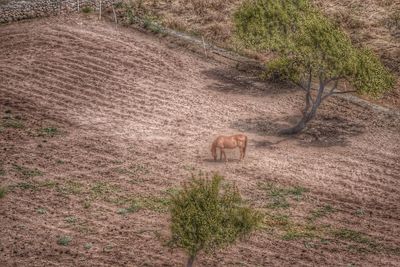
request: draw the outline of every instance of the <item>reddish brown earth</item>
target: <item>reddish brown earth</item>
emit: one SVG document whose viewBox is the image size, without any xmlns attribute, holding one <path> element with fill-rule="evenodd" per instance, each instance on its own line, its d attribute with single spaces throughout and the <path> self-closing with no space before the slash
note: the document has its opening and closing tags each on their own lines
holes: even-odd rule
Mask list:
<svg viewBox="0 0 400 267">
<path fill-rule="evenodd" d="M 215 255 L 199 255 L 197 266 L 400 266 L 400 124 L 398 115 L 379 111 L 334 97 L 323 106 L 311 129 L 295 137 L 281 137 L 276 135 L 277 130 L 296 120 L 302 103 L 302 94 L 289 87 L 261 82 L 235 70 L 229 64 L 212 60 L 191 52 L 171 41 L 129 29 L 78 17 L 42 19 L 0 26 L 0 182 L 9 191 L 0 201 L 0 252 L 1 266 L 182 266 L 185 261 L 185 253 L 164 246 L 168 233 L 168 214 L 165 210 L 166 190 L 177 187 L 190 177 L 190 172 L 220 172 L 229 181 L 235 182 L 248 202 L 267 213 L 286 216 L 293 223 L 291 227 L 278 223 L 268 224 L 249 238 Z M 211 161 L 209 146 L 215 135 L 245 132 L 251 141 L 244 162 L 237 162 L 238 151 L 226 153 L 232 160 L 225 164 Z M 288 196 L 289 208 L 265 208 L 272 198 L 262 188 L 265 183 L 273 183 L 280 187 L 300 186 L 308 191 L 297 199 Z M 132 199 L 140 199 L 143 207 L 134 213 L 123 210 Z M 327 204 L 335 211 L 320 215 L 312 222 L 306 219 Z M 70 236 L 72 240 L 66 247 L 56 243 L 61 236 Z M 288 239 L 289 232 L 297 231 L 303 234 Z"/>
</svg>

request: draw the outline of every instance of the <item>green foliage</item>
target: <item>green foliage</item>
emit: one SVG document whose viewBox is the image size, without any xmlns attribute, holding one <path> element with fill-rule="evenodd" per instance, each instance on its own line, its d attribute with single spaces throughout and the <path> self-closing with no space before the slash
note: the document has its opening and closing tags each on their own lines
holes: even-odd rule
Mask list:
<svg viewBox="0 0 400 267">
<path fill-rule="evenodd" d="M 92 8 L 88 6 L 83 6 L 85 7 L 82 7 L 81 11 L 86 14 L 91 13 L 92 12 Z"/>
<path fill-rule="evenodd" d="M 5 196 L 7 192 L 6 188 L 4 187 L 0 187 L 0 199 L 5 197 Z"/>
<path fill-rule="evenodd" d="M 354 72 L 353 84 L 356 88 L 361 89 L 363 93 L 373 96 L 378 96 L 384 93 L 388 87 L 392 88 L 395 84 L 395 79 L 393 75 L 382 65 L 379 59 L 371 50 L 367 49 L 358 49 L 358 64 L 355 74 Z"/>
<path fill-rule="evenodd" d="M 42 128 L 38 130 L 38 136 L 43 137 L 53 137 L 60 132 L 59 131 L 56 127 L 44 127 L 46 128 Z"/>
<path fill-rule="evenodd" d="M 164 30 L 161 25 L 152 18 L 148 16 L 145 16 L 143 22 L 143 27 L 148 30 L 156 34 L 161 33 L 164 31 Z"/>
<path fill-rule="evenodd" d="M 85 243 L 84 246 L 85 249 L 88 250 L 92 248 L 93 246 L 93 244 L 91 243 Z"/>
<path fill-rule="evenodd" d="M 324 205 L 324 206 L 312 211 L 310 216 L 308 218 L 309 221 L 314 221 L 320 218 L 324 217 L 330 213 L 333 213 L 335 211 L 333 207 L 329 205 Z"/>
<path fill-rule="evenodd" d="M 14 116 L 8 115 L 7 115 L 3 117 L 3 121 L 1 122 L 1 126 L 5 128 L 8 128 L 21 129 L 25 127 L 20 117 L 18 116 L 12 117 Z"/>
<path fill-rule="evenodd" d="M 27 167 L 16 164 L 13 165 L 14 170 L 20 174 L 25 177 L 31 177 L 40 176 L 44 174 L 39 170 L 37 168 L 31 169 Z"/>
<path fill-rule="evenodd" d="M 69 244 L 72 240 L 72 238 L 68 236 L 62 236 L 57 240 L 57 244 L 64 246 L 70 245 Z"/>
<path fill-rule="evenodd" d="M 267 206 L 269 208 L 276 209 L 283 208 L 287 208 L 291 207 L 287 199 L 288 197 L 293 198 L 298 201 L 303 197 L 303 193 L 308 192 L 308 189 L 304 188 L 300 186 L 286 187 L 280 186 L 276 184 L 272 183 L 260 183 L 259 186 L 262 189 L 267 193 L 270 198 L 270 201 Z"/>
<path fill-rule="evenodd" d="M 353 46 L 349 37 L 336 25 L 324 16 L 306 0 L 292 0 L 288 1 L 280 0 L 246 0 L 235 14 L 236 37 L 247 47 L 258 50 L 274 52 L 276 58 L 268 63 L 266 77 L 278 72 L 282 78 L 298 84 L 302 82 L 305 76 L 318 77 L 321 83 L 325 86 L 327 81 L 332 80 L 346 79 L 361 93 L 377 96 L 381 94 L 394 86 L 394 77 L 381 63 L 377 57 L 369 50 L 357 48 Z"/>
<path fill-rule="evenodd" d="M 236 239 L 244 237 L 258 227 L 262 219 L 260 213 L 245 205 L 236 186 L 230 185 L 221 186 L 223 177 L 214 174 L 211 180 L 203 178 L 197 178 L 193 177 L 191 181 L 186 184 L 182 190 L 172 196 L 170 207 L 171 219 L 171 228 L 172 236 L 170 243 L 172 246 L 184 249 L 190 257 L 196 256 L 199 251 L 204 250 L 208 252 L 225 246 L 234 243 Z"/>
<path fill-rule="evenodd" d="M 360 232 L 345 228 L 344 228 L 333 231 L 333 234 L 335 237 L 351 241 L 358 243 L 372 244 L 374 243 L 369 237 L 364 234 Z"/>
</svg>

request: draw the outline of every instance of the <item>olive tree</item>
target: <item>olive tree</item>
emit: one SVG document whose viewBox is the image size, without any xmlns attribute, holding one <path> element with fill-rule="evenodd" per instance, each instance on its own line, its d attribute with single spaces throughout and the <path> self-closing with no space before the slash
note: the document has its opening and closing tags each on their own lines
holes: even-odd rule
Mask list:
<svg viewBox="0 0 400 267">
<path fill-rule="evenodd" d="M 172 247 L 181 248 L 188 254 L 187 266 L 192 266 L 196 257 L 200 251 L 210 252 L 233 243 L 239 238 L 243 238 L 253 231 L 260 224 L 262 217 L 258 212 L 249 207 L 246 207 L 236 186 L 232 185 L 221 186 L 223 178 L 218 175 L 214 175 L 211 180 L 204 178 L 193 178 L 177 193 L 173 195 L 170 204 L 171 226 L 171 239 L 169 243 Z"/>
<path fill-rule="evenodd" d="M 305 92 L 305 104 L 302 119 L 293 127 L 282 132 L 289 134 L 298 133 L 304 129 L 307 123 L 315 117 L 318 107 L 328 97 L 335 94 L 345 93 L 349 91 L 338 91 L 339 81 L 345 81 L 351 85 L 352 91 L 377 97 L 394 86 L 395 81 L 393 76 L 381 63 L 375 54 L 368 49 L 355 47 L 346 33 L 322 14 L 307 0 L 247 0 L 239 8 L 234 16 L 236 36 L 246 47 L 260 51 L 273 53 L 273 59 L 266 63 L 265 77 L 278 76 L 295 84 Z"/>
</svg>

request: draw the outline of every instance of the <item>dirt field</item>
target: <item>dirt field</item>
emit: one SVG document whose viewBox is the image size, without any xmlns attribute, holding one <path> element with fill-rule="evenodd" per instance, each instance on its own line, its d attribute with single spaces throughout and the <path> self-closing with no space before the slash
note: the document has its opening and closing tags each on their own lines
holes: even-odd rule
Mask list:
<svg viewBox="0 0 400 267">
<path fill-rule="evenodd" d="M 114 25 L 77 16 L 35 20 L 0 26 L 0 180 L 7 193 L 0 201 L 0 257 L 2 266 L 182 266 L 186 256 L 180 251 L 172 251 L 164 245 L 168 235 L 168 193 L 172 192 L 194 172 L 220 172 L 231 182 L 235 182 L 248 202 L 267 214 L 264 227 L 249 238 L 215 255 L 200 255 L 196 266 L 400 266 L 400 120 L 398 116 L 383 113 L 335 98 L 325 104 L 311 130 L 291 138 L 275 135 L 278 129 L 296 121 L 302 104 L 302 94 L 292 88 L 281 85 L 264 83 L 237 71 L 226 63 L 205 59 L 203 55 L 190 52 L 175 42 L 126 28 L 115 29 Z M 237 162 L 238 151 L 227 153 L 231 161 L 224 163 L 211 161 L 209 144 L 217 134 L 231 134 L 244 131 L 250 139 L 246 160 Z"/>
</svg>

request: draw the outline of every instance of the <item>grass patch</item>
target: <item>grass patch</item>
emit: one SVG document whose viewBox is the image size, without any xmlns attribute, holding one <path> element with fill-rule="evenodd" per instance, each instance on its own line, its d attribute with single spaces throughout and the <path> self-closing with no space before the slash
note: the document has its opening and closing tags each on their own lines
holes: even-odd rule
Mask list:
<svg viewBox="0 0 400 267">
<path fill-rule="evenodd" d="M 51 180 L 47 180 L 39 182 L 38 183 L 38 187 L 45 188 L 55 188 L 60 185 L 59 184 L 59 183 L 55 181 Z"/>
<path fill-rule="evenodd" d="M 38 187 L 34 184 L 29 182 L 20 182 L 14 185 L 10 186 L 10 189 L 18 188 L 24 190 L 36 190 L 37 188 Z"/>
<path fill-rule="evenodd" d="M 13 168 L 16 172 L 25 177 L 31 177 L 40 176 L 44 174 L 39 170 L 37 168 L 31 169 L 27 167 L 15 164 L 13 164 Z"/>
<path fill-rule="evenodd" d="M 318 219 L 326 216 L 331 213 L 335 212 L 335 211 L 333 207 L 329 205 L 323 205 L 325 206 L 316 209 L 312 211 L 309 217 L 308 218 L 309 221 L 314 221 Z"/>
<path fill-rule="evenodd" d="M 69 216 L 67 217 L 63 220 L 67 223 L 71 224 L 75 224 L 78 220 L 78 218 L 74 216 Z"/>
<path fill-rule="evenodd" d="M 1 199 L 5 197 L 7 193 L 7 189 L 4 187 L 0 187 L 0 199 Z"/>
<path fill-rule="evenodd" d="M 258 185 L 261 189 L 265 191 L 270 198 L 270 202 L 267 205 L 267 207 L 272 209 L 289 208 L 290 206 L 289 202 L 288 202 L 287 198 L 291 198 L 296 200 L 299 201 L 302 199 L 304 193 L 309 191 L 307 189 L 299 186 L 289 187 L 284 187 L 271 183 L 262 183 Z"/>
<path fill-rule="evenodd" d="M 53 137 L 60 132 L 58 130 L 56 127 L 44 127 L 46 128 L 42 128 L 38 130 L 38 136 L 41 137 Z"/>
<path fill-rule="evenodd" d="M 286 231 L 287 232 L 283 234 L 282 237 L 283 240 L 294 240 L 306 238 L 314 238 L 317 236 L 315 232 L 316 231 L 302 227 L 298 227 L 300 228 L 291 228 Z"/>
<path fill-rule="evenodd" d="M 72 238 L 68 236 L 62 236 L 57 240 L 57 244 L 60 245 L 64 246 L 68 246 L 72 240 Z"/>
<path fill-rule="evenodd" d="M 126 208 L 122 208 L 117 210 L 117 213 L 121 215 L 125 215 L 129 213 L 134 213 L 138 211 L 143 208 L 143 204 L 140 200 L 134 199 L 132 201 L 131 199 L 130 205 Z"/>
<path fill-rule="evenodd" d="M 333 235 L 337 238 L 350 241 L 361 244 L 366 244 L 371 246 L 376 247 L 376 243 L 370 238 L 366 235 L 360 232 L 345 228 L 341 228 L 333 231 Z"/>
<path fill-rule="evenodd" d="M 145 175 L 149 173 L 149 169 L 146 166 L 138 164 L 139 165 L 132 165 L 126 168 L 119 167 L 114 170 L 120 174 L 127 175 L 131 177 L 137 177 L 140 175 Z"/>
<path fill-rule="evenodd" d="M 92 200 L 95 199 L 102 199 L 106 201 L 110 201 L 111 197 L 111 196 L 114 192 L 118 191 L 118 187 L 104 182 L 96 182 L 90 189 L 90 196 Z"/>
<path fill-rule="evenodd" d="M 70 180 L 65 183 L 66 184 L 61 185 L 57 184 L 56 187 L 57 192 L 58 192 L 62 195 L 68 195 L 70 194 L 75 195 L 79 194 L 83 192 L 83 184 L 80 183 L 75 181 Z"/>
<path fill-rule="evenodd" d="M 1 124 L 2 127 L 7 128 L 21 129 L 25 127 L 22 121 L 18 116 L 14 117 L 11 116 L 11 115 L 7 115 L 3 117 L 3 120 Z"/>
<path fill-rule="evenodd" d="M 151 32 L 156 34 L 163 33 L 164 31 L 163 27 L 161 26 L 159 22 L 157 22 L 154 18 L 146 16 L 145 16 L 143 20 L 143 27 Z"/>
</svg>

